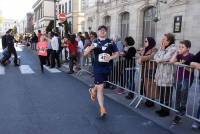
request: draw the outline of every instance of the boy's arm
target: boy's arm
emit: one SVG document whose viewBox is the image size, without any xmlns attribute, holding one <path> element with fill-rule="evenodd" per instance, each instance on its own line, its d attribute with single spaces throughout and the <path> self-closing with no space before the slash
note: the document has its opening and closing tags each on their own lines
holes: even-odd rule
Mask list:
<svg viewBox="0 0 200 134">
<path fill-rule="evenodd" d="M 176 63 L 177 62 L 177 58 L 178 52 L 175 52 L 170 60 L 170 63 Z"/>
<path fill-rule="evenodd" d="M 197 68 L 195 69 L 200 69 L 200 63 L 195 62 L 191 62 L 190 65 L 192 67 Z"/>
</svg>

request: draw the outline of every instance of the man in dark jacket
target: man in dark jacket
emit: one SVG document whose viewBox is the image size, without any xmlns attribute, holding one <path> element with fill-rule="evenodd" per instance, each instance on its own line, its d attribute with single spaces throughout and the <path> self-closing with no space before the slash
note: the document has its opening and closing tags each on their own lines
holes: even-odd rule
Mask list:
<svg viewBox="0 0 200 134">
<path fill-rule="evenodd" d="M 2 36 L 2 47 L 4 50 L 7 46 L 6 39 L 7 34 L 8 36 L 8 30 L 5 35 Z"/>
<path fill-rule="evenodd" d="M 6 32 L 8 32 L 8 35 L 6 37 L 6 41 L 8 49 L 8 51 L 9 53 L 14 55 L 14 62 L 15 66 L 19 66 L 17 63 L 17 59 L 18 59 L 16 50 L 14 46 L 14 40 L 15 40 L 12 34 L 12 29 L 10 29 Z"/>
<path fill-rule="evenodd" d="M 34 31 L 33 36 L 31 40 L 32 45 L 32 49 L 36 49 L 36 45 L 38 41 L 38 38 L 35 32 Z"/>
</svg>

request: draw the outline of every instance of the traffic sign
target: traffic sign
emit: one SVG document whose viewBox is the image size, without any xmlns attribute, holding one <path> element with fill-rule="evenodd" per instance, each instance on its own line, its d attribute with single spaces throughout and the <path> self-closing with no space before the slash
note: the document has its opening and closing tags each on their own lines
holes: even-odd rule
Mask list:
<svg viewBox="0 0 200 134">
<path fill-rule="evenodd" d="M 64 13 L 60 13 L 58 16 L 58 19 L 62 22 L 66 21 L 66 15 Z"/>
</svg>

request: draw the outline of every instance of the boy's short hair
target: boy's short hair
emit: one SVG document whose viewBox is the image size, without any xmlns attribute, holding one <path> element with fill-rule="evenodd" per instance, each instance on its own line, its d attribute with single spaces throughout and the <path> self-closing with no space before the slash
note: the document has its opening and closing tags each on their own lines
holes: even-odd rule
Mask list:
<svg viewBox="0 0 200 134">
<path fill-rule="evenodd" d="M 104 25 L 102 25 L 98 27 L 98 31 L 102 29 L 105 29 L 103 30 L 107 31 L 107 27 Z"/>
<path fill-rule="evenodd" d="M 184 41 L 180 41 L 180 44 L 184 44 L 187 48 L 191 48 L 191 41 L 187 40 L 182 40 Z"/>
</svg>

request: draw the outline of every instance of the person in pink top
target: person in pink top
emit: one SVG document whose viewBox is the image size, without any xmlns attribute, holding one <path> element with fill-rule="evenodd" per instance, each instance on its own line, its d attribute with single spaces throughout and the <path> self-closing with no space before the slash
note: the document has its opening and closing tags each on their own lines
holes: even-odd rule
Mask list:
<svg viewBox="0 0 200 134">
<path fill-rule="evenodd" d="M 48 43 L 47 38 L 43 35 L 42 34 L 40 42 L 38 42 L 37 47 L 39 59 L 40 59 L 41 71 L 43 74 L 44 70 L 43 65 L 46 64 L 47 52 L 48 47 Z"/>
</svg>

